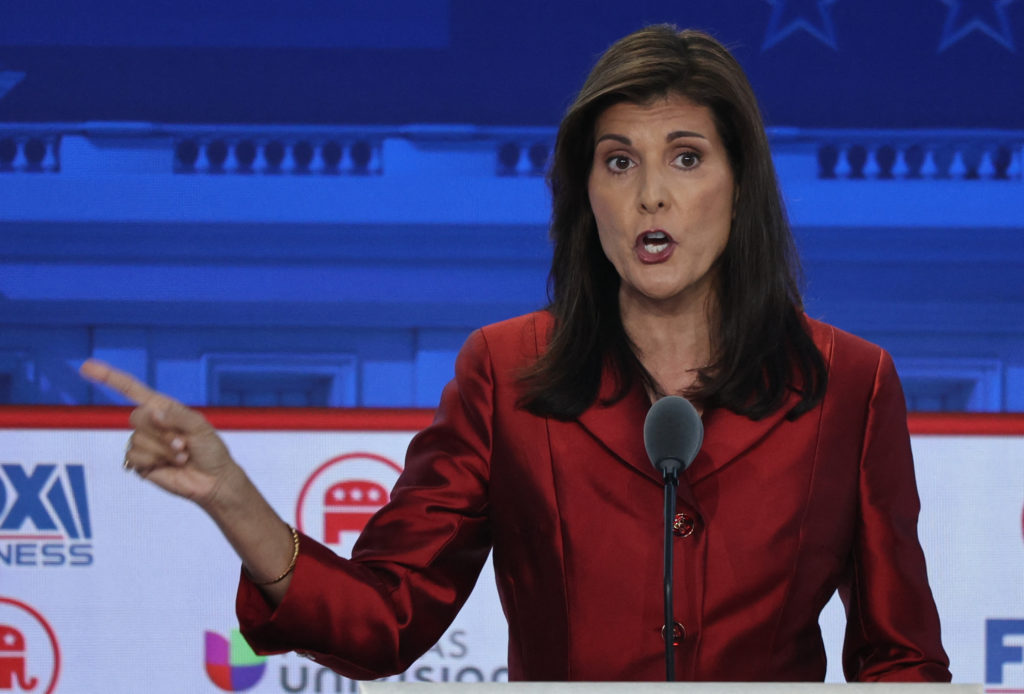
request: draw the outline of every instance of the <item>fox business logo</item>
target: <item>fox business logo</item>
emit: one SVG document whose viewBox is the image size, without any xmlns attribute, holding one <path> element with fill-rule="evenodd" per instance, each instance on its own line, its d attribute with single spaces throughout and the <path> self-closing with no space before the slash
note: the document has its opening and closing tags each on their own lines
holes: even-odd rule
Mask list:
<svg viewBox="0 0 1024 694">
<path fill-rule="evenodd" d="M 1024 691 L 1024 619 L 986 619 L 986 665 L 985 674 L 986 692 L 992 693 L 1001 692 L 1017 692 Z"/>
<path fill-rule="evenodd" d="M 84 466 L 80 464 L 64 464 L 41 463 L 31 467 L 14 463 L 1 463 L 0 468 L 0 566 L 31 567 L 90 566 L 93 562 L 92 530 L 87 496 Z"/>
</svg>

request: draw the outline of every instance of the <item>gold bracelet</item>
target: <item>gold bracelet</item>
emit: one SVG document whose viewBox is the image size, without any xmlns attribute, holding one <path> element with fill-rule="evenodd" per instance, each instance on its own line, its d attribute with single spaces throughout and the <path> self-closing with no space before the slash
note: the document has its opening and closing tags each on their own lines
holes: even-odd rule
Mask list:
<svg viewBox="0 0 1024 694">
<path fill-rule="evenodd" d="M 294 526 L 289 526 L 292 535 L 293 545 L 293 553 L 289 564 L 285 571 L 275 578 L 267 581 L 261 582 L 252 581 L 256 586 L 266 586 L 278 583 L 294 571 L 298 557 L 300 544 L 299 535 Z"/>
</svg>

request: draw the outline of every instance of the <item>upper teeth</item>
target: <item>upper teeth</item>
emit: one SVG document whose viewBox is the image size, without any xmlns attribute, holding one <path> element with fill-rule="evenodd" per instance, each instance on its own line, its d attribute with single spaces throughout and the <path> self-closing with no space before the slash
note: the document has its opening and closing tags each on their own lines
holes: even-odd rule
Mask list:
<svg viewBox="0 0 1024 694">
<path fill-rule="evenodd" d="M 645 234 L 643 241 L 644 246 L 647 251 L 655 253 L 662 251 L 668 246 L 668 238 L 666 233 L 658 231 Z"/>
</svg>

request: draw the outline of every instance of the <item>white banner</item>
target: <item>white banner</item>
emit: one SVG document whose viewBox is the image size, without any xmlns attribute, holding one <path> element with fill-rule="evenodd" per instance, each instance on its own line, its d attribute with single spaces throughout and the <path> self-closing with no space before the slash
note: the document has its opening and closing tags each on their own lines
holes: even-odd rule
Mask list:
<svg viewBox="0 0 1024 694">
<path fill-rule="evenodd" d="M 234 600 L 239 564 L 228 544 L 200 510 L 120 470 L 128 430 L 23 428 L 0 430 L 0 692 L 200 692 L 356 692 L 356 685 L 294 654 L 264 658 L 254 656 L 237 634 Z M 986 692 L 1024 692 L 1024 431 L 1013 435 L 915 436 L 913 442 L 923 507 L 920 530 L 955 681 L 985 683 Z M 412 431 L 232 431 L 223 434 L 231 450 L 283 518 L 345 555 L 369 514 L 383 503 L 400 470 Z M 472 597 L 441 641 L 403 676 L 408 681 L 505 681 L 506 629 L 489 563 Z M 842 607 L 834 599 L 821 618 L 829 655 L 829 681 L 843 681 L 839 659 L 843 626 Z"/>
</svg>

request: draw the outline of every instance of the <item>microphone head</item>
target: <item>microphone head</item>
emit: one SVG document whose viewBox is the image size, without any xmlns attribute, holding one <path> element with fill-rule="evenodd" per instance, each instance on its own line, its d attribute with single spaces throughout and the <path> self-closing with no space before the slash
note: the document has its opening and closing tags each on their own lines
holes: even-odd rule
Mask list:
<svg viewBox="0 0 1024 694">
<path fill-rule="evenodd" d="M 700 416 L 689 401 L 679 396 L 667 396 L 654 403 L 646 417 L 644 427 L 644 439 L 646 451 L 654 466 L 664 473 L 666 461 L 678 460 L 680 472 L 686 470 L 695 458 L 702 444 L 704 430 Z"/>
</svg>

